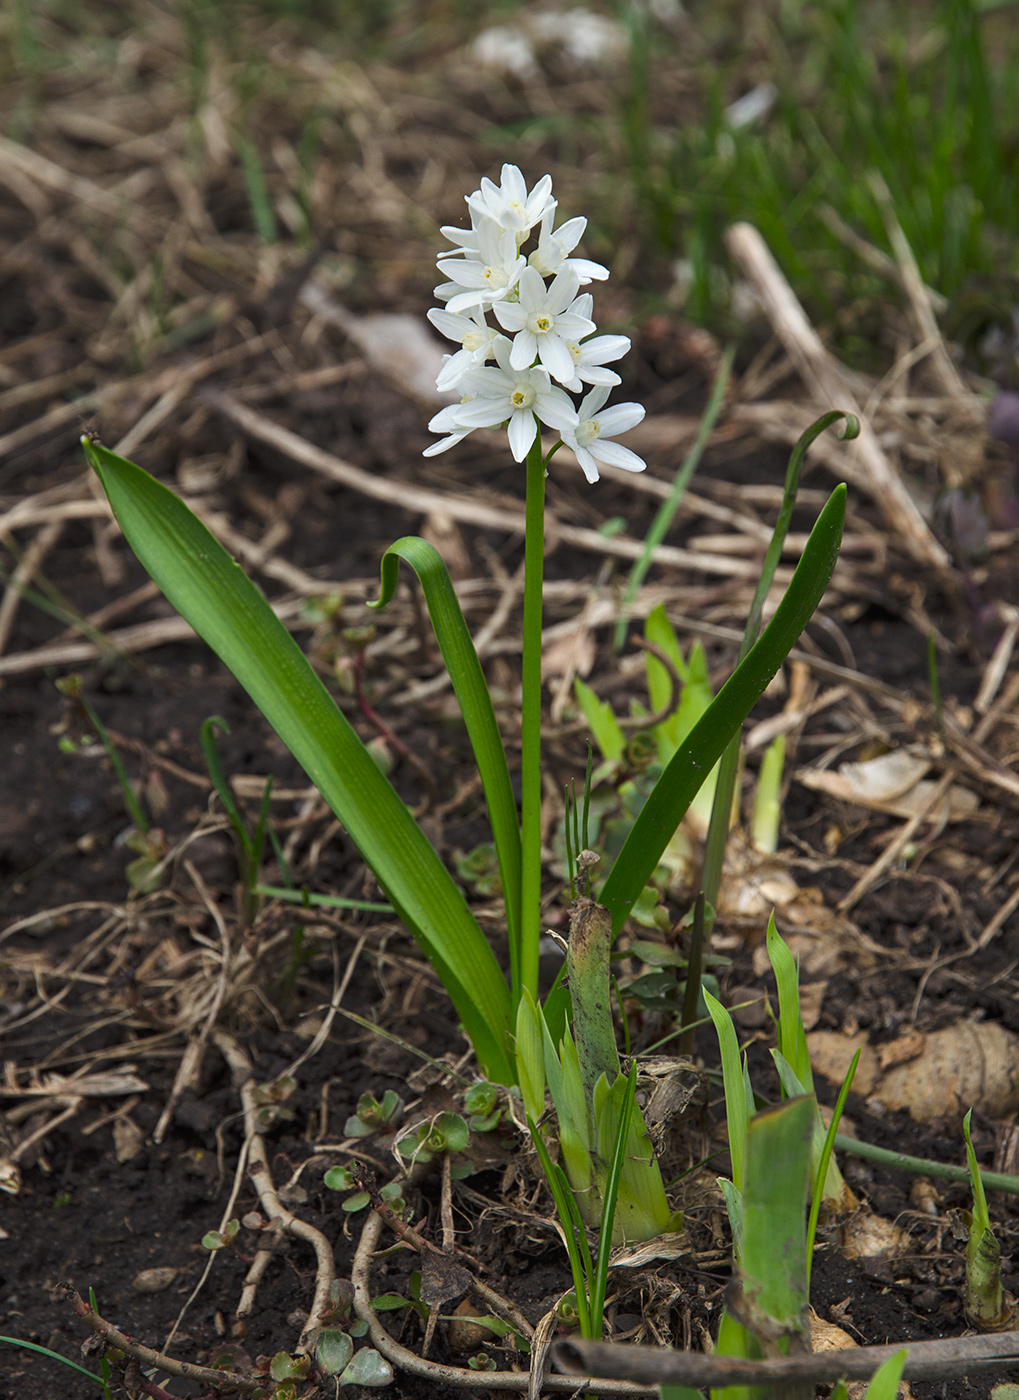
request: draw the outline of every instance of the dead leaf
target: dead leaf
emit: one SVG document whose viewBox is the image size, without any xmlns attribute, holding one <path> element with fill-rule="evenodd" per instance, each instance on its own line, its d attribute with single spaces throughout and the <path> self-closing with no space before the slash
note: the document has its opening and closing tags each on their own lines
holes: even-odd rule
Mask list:
<svg viewBox="0 0 1019 1400">
<path fill-rule="evenodd" d="M 845 1330 L 833 1323 L 820 1318 L 811 1306 L 809 1310 L 809 1320 L 811 1351 L 817 1353 L 858 1347 L 859 1343 Z M 847 1400 L 864 1400 L 870 1382 L 864 1381 L 854 1381 L 846 1384 Z M 914 1400 L 908 1382 L 901 1381 L 897 1392 L 898 1400 Z"/>
<path fill-rule="evenodd" d="M 793 775 L 802 785 L 852 804 L 906 818 L 914 816 L 926 802 L 936 783 L 924 777 L 930 767 L 930 762 L 899 750 L 860 762 L 842 763 L 837 770 L 801 769 Z M 944 800 L 929 813 L 929 821 L 935 825 L 966 820 L 979 807 L 979 797 L 970 790 L 958 784 L 953 784 Z"/>
<path fill-rule="evenodd" d="M 115 1118 L 113 1125 L 113 1135 L 116 1159 L 120 1163 L 125 1163 L 133 1159 L 142 1151 L 144 1144 L 144 1133 L 131 1118 L 128 1116 Z"/>
<path fill-rule="evenodd" d="M 813 1031 L 806 1036 L 814 1069 L 835 1084 L 841 1084 L 856 1048 L 862 1053 L 853 1089 L 889 1110 L 905 1108 L 918 1123 L 961 1117 L 971 1106 L 995 1118 L 1007 1118 L 1019 1108 L 1019 1036 L 992 1022 L 961 1022 L 952 1027 L 920 1036 L 921 1045 L 907 1060 L 895 1060 L 884 1073 L 878 1055 L 862 1033 L 852 1036 L 826 1031 Z M 912 1035 L 905 1038 L 912 1053 L 915 1041 Z"/>
<path fill-rule="evenodd" d="M 421 1300 L 431 1309 L 466 1293 L 474 1279 L 469 1271 L 449 1256 L 430 1250 L 423 1254 L 421 1265 Z"/>
<path fill-rule="evenodd" d="M 925 1040 L 924 1034 L 914 1030 L 898 1036 L 894 1041 L 883 1043 L 878 1050 L 878 1057 L 881 1070 L 885 1072 L 897 1064 L 901 1064 L 917 1057 L 923 1051 Z"/>
</svg>

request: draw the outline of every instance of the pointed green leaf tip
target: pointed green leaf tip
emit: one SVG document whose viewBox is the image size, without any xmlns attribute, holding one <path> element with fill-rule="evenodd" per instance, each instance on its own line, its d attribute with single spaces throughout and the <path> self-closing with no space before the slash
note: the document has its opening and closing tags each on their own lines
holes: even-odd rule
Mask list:
<svg viewBox="0 0 1019 1400">
<path fill-rule="evenodd" d="M 514 1080 L 508 1049 L 511 1004 L 508 987 L 488 942 L 446 869 L 261 592 L 182 501 L 137 465 L 83 438 L 86 457 L 98 475 L 129 545 L 167 598 L 231 670 L 333 809 L 443 982 L 471 1040 L 485 1077 L 507 1085 Z"/>
</svg>

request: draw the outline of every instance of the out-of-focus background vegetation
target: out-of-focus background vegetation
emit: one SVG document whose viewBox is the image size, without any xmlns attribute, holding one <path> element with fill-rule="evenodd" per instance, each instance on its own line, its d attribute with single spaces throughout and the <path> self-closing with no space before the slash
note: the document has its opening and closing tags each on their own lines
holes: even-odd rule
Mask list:
<svg viewBox="0 0 1019 1400">
<path fill-rule="evenodd" d="M 153 341 L 186 334 L 185 294 L 164 271 L 173 261 L 130 217 L 168 180 L 198 236 L 207 215 L 221 234 L 254 234 L 262 244 L 312 249 L 320 242 L 349 303 L 410 309 L 427 301 L 438 223 L 464 217 L 460 197 L 509 159 L 534 178 L 550 169 L 564 212 L 589 214 L 588 254 L 608 262 L 648 311 L 663 303 L 718 332 L 738 331 L 749 315 L 725 260 L 721 234 L 731 221 L 745 218 L 759 227 L 814 319 L 827 325 L 846 358 L 872 369 L 884 362 L 887 301 L 898 293 L 879 256 L 891 254 L 873 182 L 880 175 L 926 281 L 944 300 L 946 330 L 994 362 L 998 340 L 1014 335 L 1019 217 L 1019 5 L 971 0 L 770 0 L 763 4 L 630 0 L 561 5 L 397 0 L 191 0 L 82 6 L 69 0 L 9 0 L 0 18 L 3 125 L 8 139 L 66 167 L 69 147 L 79 174 L 122 175 L 120 217 L 81 201 L 83 229 L 112 284 L 127 285 L 145 268 Z M 15 152 L 4 150 L 0 172 L 15 204 L 29 198 Z"/>
</svg>

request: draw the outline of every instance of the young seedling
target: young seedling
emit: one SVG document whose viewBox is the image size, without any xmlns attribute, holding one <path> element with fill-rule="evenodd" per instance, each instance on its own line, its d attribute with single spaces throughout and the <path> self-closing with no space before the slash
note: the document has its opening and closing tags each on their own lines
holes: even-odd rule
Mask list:
<svg viewBox="0 0 1019 1400">
<path fill-rule="evenodd" d="M 1014 1301 L 1003 1290 L 1001 1276 L 1001 1255 L 1000 1246 L 991 1226 L 985 1191 L 981 1178 L 971 1137 L 972 1108 L 962 1119 L 973 1204 L 972 1211 L 964 1214 L 968 1230 L 965 1267 L 964 1304 L 967 1319 L 971 1325 L 982 1331 L 1000 1330 L 1015 1311 Z"/>
<path fill-rule="evenodd" d="M 102 744 L 120 788 L 126 811 L 134 828 L 124 842 L 137 856 L 126 867 L 125 873 L 130 885 L 141 893 L 149 893 L 158 886 L 166 850 L 166 842 L 162 831 L 151 826 L 127 773 L 115 744 L 95 709 L 85 695 L 80 676 L 70 675 L 57 681 L 57 688 L 66 696 L 74 701 Z"/>
<path fill-rule="evenodd" d="M 355 1114 L 347 1118 L 344 1128 L 344 1135 L 349 1138 L 367 1137 L 379 1131 L 393 1131 L 399 1124 L 404 1108 L 402 1099 L 392 1090 L 386 1090 L 381 1101 L 377 1100 L 371 1093 L 365 1093 L 360 1097 Z"/>
<path fill-rule="evenodd" d="M 807 1095 L 760 1112 L 747 1125 L 744 1181 L 741 1193 L 742 1241 L 733 1284 L 729 1291 L 716 1347 L 717 1354 L 749 1358 L 809 1351 L 808 1278 L 806 1247 L 806 1203 L 812 1124 L 817 1105 Z M 814 1387 L 790 1382 L 773 1389 L 775 1400 L 808 1400 Z M 712 1400 L 749 1400 L 751 1392 L 737 1385 L 712 1391 Z"/>
</svg>

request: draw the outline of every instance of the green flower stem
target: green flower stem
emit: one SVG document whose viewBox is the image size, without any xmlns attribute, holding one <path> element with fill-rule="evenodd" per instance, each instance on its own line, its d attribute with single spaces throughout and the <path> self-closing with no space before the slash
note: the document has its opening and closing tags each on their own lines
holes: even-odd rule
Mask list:
<svg viewBox="0 0 1019 1400">
<path fill-rule="evenodd" d="M 536 999 L 538 991 L 538 952 L 540 933 L 541 867 L 541 650 L 543 581 L 545 469 L 539 428 L 526 460 L 525 567 L 523 615 L 521 732 L 522 752 L 521 803 L 521 840 L 522 850 L 520 944 L 514 964 L 514 1001 L 526 988 Z"/>
</svg>

